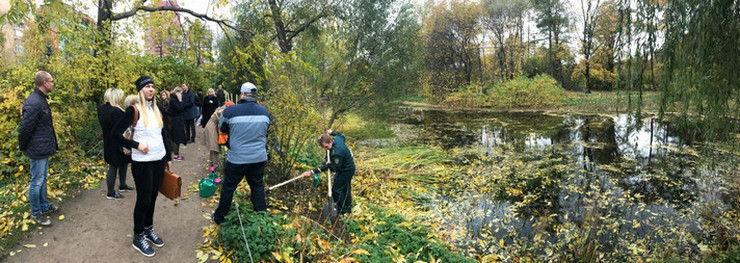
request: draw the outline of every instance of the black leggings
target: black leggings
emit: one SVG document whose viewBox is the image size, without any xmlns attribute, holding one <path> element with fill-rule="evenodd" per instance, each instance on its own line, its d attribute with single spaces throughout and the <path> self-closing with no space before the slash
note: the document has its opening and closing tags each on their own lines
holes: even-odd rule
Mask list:
<svg viewBox="0 0 740 263">
<path fill-rule="evenodd" d="M 115 184 L 116 174 L 119 178 L 119 187 L 126 186 L 126 176 L 128 165 L 126 164 L 119 166 L 114 166 L 109 164 L 109 168 L 106 176 L 107 190 L 107 195 L 113 195 L 115 192 Z"/>
<path fill-rule="evenodd" d="M 173 142 L 172 145 L 172 153 L 175 155 L 179 155 L 180 145 L 181 144 Z"/>
<path fill-rule="evenodd" d="M 161 186 L 165 165 L 165 161 L 161 160 L 160 161 L 144 162 L 132 162 L 131 168 L 136 188 L 136 201 L 133 215 L 134 221 L 134 234 L 142 234 L 145 228 L 153 226 L 153 217 L 156 200 L 159 188 Z"/>
</svg>

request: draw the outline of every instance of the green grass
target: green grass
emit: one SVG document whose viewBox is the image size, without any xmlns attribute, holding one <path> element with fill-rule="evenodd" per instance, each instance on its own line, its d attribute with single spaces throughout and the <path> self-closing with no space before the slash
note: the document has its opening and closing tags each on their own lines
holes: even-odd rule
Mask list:
<svg viewBox="0 0 740 263">
<path fill-rule="evenodd" d="M 591 112 L 624 111 L 628 110 L 629 100 L 635 106 L 640 95 L 636 92 L 629 93 L 627 92 L 609 92 L 595 91 L 589 94 L 581 92 L 572 92 L 568 91 L 566 95 L 564 106 L 560 108 L 571 111 L 586 112 Z M 646 110 L 658 110 L 660 106 L 660 97 L 661 93 L 657 92 L 643 92 L 643 104 L 642 108 Z"/>
<path fill-rule="evenodd" d="M 373 169 L 386 169 L 390 170 L 395 168 L 406 169 L 413 167 L 420 167 L 449 162 L 449 158 L 444 151 L 424 146 L 400 146 L 386 148 L 375 151 L 376 156 L 363 163 L 368 167 L 373 167 Z"/>
<path fill-rule="evenodd" d="M 674 258 L 668 258 L 657 262 L 664 263 L 687 263 L 692 262 L 715 263 L 731 263 L 740 262 L 740 247 L 733 250 L 723 253 L 716 255 L 710 256 L 702 259 L 698 261 L 694 261 L 678 259 Z"/>
<path fill-rule="evenodd" d="M 356 114 L 348 114 L 341 119 L 335 129 L 336 131 L 340 132 L 356 141 L 371 139 L 383 139 L 396 137 L 387 124 L 375 120 L 364 118 Z"/>
</svg>

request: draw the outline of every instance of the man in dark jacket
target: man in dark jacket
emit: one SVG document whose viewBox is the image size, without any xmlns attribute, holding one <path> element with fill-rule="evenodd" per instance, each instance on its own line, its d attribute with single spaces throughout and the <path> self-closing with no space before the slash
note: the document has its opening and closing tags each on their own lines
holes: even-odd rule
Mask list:
<svg viewBox="0 0 740 263">
<path fill-rule="evenodd" d="M 223 106 L 225 103 L 225 92 L 222 87 L 222 85 L 219 85 L 217 90 L 216 93 L 216 98 L 217 96 L 219 106 Z"/>
<path fill-rule="evenodd" d="M 229 135 L 228 145 L 229 149 L 224 166 L 224 176 L 219 204 L 212 217 L 214 223 L 221 225 L 229 211 L 234 192 L 242 178 L 246 177 L 251 193 L 250 199 L 253 204 L 255 211 L 266 211 L 266 205 L 263 179 L 267 155 L 266 149 L 267 133 L 271 121 L 271 117 L 267 109 L 258 103 L 255 97 L 257 92 L 256 85 L 246 81 L 241 88 L 241 97 L 239 104 L 226 108 L 219 119 L 219 129 Z"/>
<path fill-rule="evenodd" d="M 52 114 L 47 101 L 48 97 L 47 94 L 53 90 L 54 82 L 52 75 L 45 71 L 40 71 L 36 73 L 34 80 L 36 87 L 24 102 L 22 110 L 22 119 L 18 131 L 19 150 L 25 154 L 30 160 L 31 172 L 31 179 L 29 189 L 29 197 L 31 208 L 31 219 L 35 221 L 38 225 L 47 226 L 51 225 L 48 215 L 58 210 L 56 206 L 50 205 L 47 196 L 47 190 L 46 183 L 49 167 L 49 157 L 53 156 L 58 149 L 57 141 L 53 125 Z"/>
<path fill-rule="evenodd" d="M 201 91 L 199 88 L 195 94 L 195 101 L 196 109 L 195 120 L 197 121 L 201 116 L 203 104 L 202 105 L 203 99 L 202 89 Z"/>
<path fill-rule="evenodd" d="M 187 143 L 193 143 L 195 139 L 195 124 L 194 122 L 197 117 L 197 112 L 195 95 L 193 93 L 188 87 L 187 83 L 183 83 L 182 87 L 183 89 L 182 102 L 184 109 L 185 128 L 185 132 Z"/>
</svg>

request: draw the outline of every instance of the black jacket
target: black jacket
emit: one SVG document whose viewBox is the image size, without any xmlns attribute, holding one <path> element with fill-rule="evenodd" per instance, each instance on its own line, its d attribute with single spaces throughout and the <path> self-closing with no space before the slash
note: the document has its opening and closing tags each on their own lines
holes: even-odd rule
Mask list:
<svg viewBox="0 0 740 263">
<path fill-rule="evenodd" d="M 218 100 L 216 96 L 206 96 L 203 101 L 202 104 L 202 115 L 201 126 L 205 128 L 205 127 L 209 120 L 211 116 L 219 106 L 219 104 Z"/>
<path fill-rule="evenodd" d="M 157 102 L 157 106 L 159 109 L 162 115 L 164 128 L 171 137 L 172 133 L 172 118 L 170 110 L 170 106 L 169 99 L 166 101 L 159 101 Z"/>
<path fill-rule="evenodd" d="M 58 149 L 58 144 L 53 125 L 52 113 L 48 104 L 46 95 L 37 88 L 35 88 L 25 101 L 22 110 L 22 118 L 21 123 L 18 129 L 18 137 L 19 149 L 28 157 L 32 159 L 38 159 L 47 158 L 55 154 Z"/>
<path fill-rule="evenodd" d="M 106 103 L 98 107 L 97 113 L 103 136 L 104 156 L 104 160 L 109 164 L 117 167 L 125 165 L 131 161 L 130 156 L 123 153 L 121 144 L 111 136 L 114 127 L 118 121 L 125 115 L 123 110 L 113 106 L 108 103 Z"/>
<path fill-rule="evenodd" d="M 186 92 L 183 91 L 182 96 L 182 104 L 185 112 L 183 116 L 184 120 L 188 120 L 195 119 L 198 117 L 195 101 L 196 101 L 195 95 L 193 93 L 191 89 Z"/>
<path fill-rule="evenodd" d="M 354 158 L 352 153 L 347 146 L 345 138 L 342 134 L 334 131 L 330 134 L 335 137 L 332 148 L 330 151 L 330 163 L 324 164 L 320 167 L 311 170 L 315 173 L 319 173 L 329 169 L 339 174 L 354 174 L 355 170 Z"/>
<path fill-rule="evenodd" d="M 171 135 L 172 142 L 180 144 L 186 144 L 187 139 L 185 135 L 185 121 L 187 113 L 184 104 L 185 99 L 183 95 L 183 102 L 180 102 L 174 94 L 170 96 L 169 108 L 168 112 L 170 117 L 171 132 L 170 137 Z"/>
</svg>

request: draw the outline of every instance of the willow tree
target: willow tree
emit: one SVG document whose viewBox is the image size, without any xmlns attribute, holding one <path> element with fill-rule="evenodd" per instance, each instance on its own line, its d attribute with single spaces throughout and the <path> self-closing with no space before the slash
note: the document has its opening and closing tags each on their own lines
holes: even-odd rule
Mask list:
<svg viewBox="0 0 740 263">
<path fill-rule="evenodd" d="M 331 128 L 338 117 L 362 106 L 368 106 L 378 104 L 375 100 L 384 99 L 399 93 L 393 90 L 406 89 L 416 77 L 413 67 L 418 28 L 417 19 L 410 5 L 397 0 L 352 0 L 342 2 L 334 13 L 336 17 L 335 28 L 326 30 L 327 41 L 326 46 L 332 48 L 334 52 L 327 50 L 328 57 L 324 62 L 328 67 L 323 68 L 324 76 L 317 87 L 320 92 L 319 97 L 327 98 L 330 114 L 327 127 Z M 322 64 L 316 67 L 322 69 Z"/>
<path fill-rule="evenodd" d="M 665 63 L 665 78 L 667 85 L 663 86 L 664 95 L 660 111 L 661 116 L 672 106 L 679 106 L 684 125 L 693 121 L 699 121 L 703 130 L 701 135 L 706 139 L 719 138 L 724 130 L 737 130 L 736 120 L 740 111 L 740 99 L 738 85 L 740 81 L 740 72 L 737 68 L 740 64 L 740 1 L 732 0 L 685 0 L 683 1 L 670 1 L 665 8 L 666 30 L 663 58 Z"/>
</svg>

